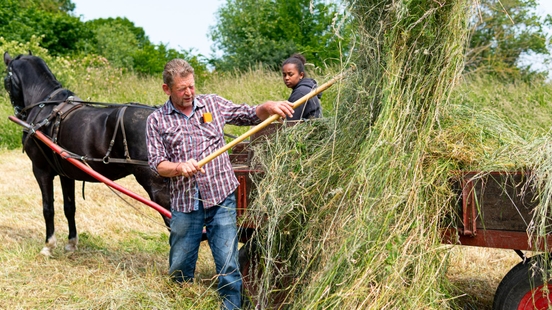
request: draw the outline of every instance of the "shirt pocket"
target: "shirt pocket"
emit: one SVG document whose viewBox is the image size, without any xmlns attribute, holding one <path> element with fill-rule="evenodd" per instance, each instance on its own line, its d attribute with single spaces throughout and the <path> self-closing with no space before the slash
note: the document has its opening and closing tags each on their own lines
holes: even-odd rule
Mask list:
<svg viewBox="0 0 552 310">
<path fill-rule="evenodd" d="M 166 126 L 161 133 L 162 138 L 166 148 L 169 154 L 173 160 L 182 160 L 180 161 L 188 160 L 191 154 L 193 142 L 192 136 L 190 135 L 186 126 L 180 125 L 176 125 L 172 126 Z"/>
<path fill-rule="evenodd" d="M 208 155 L 218 148 L 223 147 L 222 141 L 223 133 L 217 125 L 213 122 L 209 123 L 202 123 L 197 127 L 199 139 L 198 140 L 198 149 L 203 150 L 201 155 L 205 156 Z"/>
</svg>

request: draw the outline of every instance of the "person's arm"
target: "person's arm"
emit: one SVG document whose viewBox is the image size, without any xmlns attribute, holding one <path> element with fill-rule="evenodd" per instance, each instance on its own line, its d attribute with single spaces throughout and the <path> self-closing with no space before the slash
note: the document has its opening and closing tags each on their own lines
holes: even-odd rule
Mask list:
<svg viewBox="0 0 552 310">
<path fill-rule="evenodd" d="M 275 114 L 276 114 L 284 118 L 288 116 L 292 116 L 294 112 L 292 103 L 288 101 L 268 101 L 256 107 L 256 113 L 260 120 L 264 120 Z"/>
<path fill-rule="evenodd" d="M 170 177 L 181 176 L 190 177 L 194 175 L 198 172 L 205 173 L 205 170 L 199 166 L 197 161 L 193 159 L 189 160 L 190 161 L 176 163 L 168 161 L 163 161 L 158 164 L 157 169 L 160 176 L 166 177 Z"/>
</svg>

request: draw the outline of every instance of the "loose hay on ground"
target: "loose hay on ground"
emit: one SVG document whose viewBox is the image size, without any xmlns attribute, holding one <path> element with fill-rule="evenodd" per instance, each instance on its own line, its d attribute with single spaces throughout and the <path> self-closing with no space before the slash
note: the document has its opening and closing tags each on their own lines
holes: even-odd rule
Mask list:
<svg viewBox="0 0 552 310">
<path fill-rule="evenodd" d="M 77 195 L 77 213 L 76 218 L 80 241 L 79 250 L 71 254 L 65 253 L 63 249 L 68 234 L 66 221 L 63 212 L 61 191 L 56 188 L 56 214 L 55 218 L 58 246 L 50 260 L 39 254 L 44 242 L 45 226 L 41 208 L 40 192 L 32 174 L 30 161 L 20 150 L 4 151 L 0 152 L 0 170 L 4 172 L 0 182 L 0 238 L 1 243 L 0 258 L 0 308 L 11 309 L 49 308 L 62 309 L 150 308 L 163 309 L 187 308 L 218 309 L 219 305 L 214 280 L 214 264 L 207 244 L 202 244 L 197 269 L 198 283 L 181 287 L 172 283 L 168 277 L 168 233 L 158 213 L 128 198 L 137 209 L 130 207 L 101 184 L 86 184 L 86 201 Z M 117 182 L 137 192 L 142 191 L 131 177 Z"/>
</svg>

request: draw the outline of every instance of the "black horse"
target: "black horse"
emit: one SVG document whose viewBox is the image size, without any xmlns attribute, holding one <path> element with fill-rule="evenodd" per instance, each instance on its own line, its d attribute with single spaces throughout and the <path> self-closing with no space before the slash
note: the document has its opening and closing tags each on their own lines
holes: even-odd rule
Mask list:
<svg viewBox="0 0 552 310">
<path fill-rule="evenodd" d="M 157 175 L 147 165 L 147 153 L 145 137 L 146 120 L 149 114 L 155 111 L 153 107 L 136 104 L 100 104 L 81 101 L 74 93 L 62 87 L 46 64 L 41 58 L 31 55 L 19 55 L 14 59 L 6 52 L 3 58 L 8 71 L 3 83 L 8 92 L 17 117 L 48 136 L 57 144 L 78 158 L 82 159 L 95 171 L 112 180 L 116 180 L 132 174 L 149 195 L 150 199 L 165 208 L 170 209 L 168 184 L 165 179 Z M 37 139 L 26 129 L 22 138 L 24 150 L 32 162 L 33 173 L 39 185 L 42 195 L 43 214 L 46 222 L 46 244 L 41 253 L 48 256 L 56 245 L 56 239 L 54 233 L 54 200 L 53 181 L 55 176 L 59 175 L 62 188 L 65 215 L 68 221 L 69 230 L 67 251 L 74 251 L 77 247 L 78 239 L 75 221 L 75 180 L 97 182 L 97 180 L 54 153 L 51 149 Z M 169 220 L 164 216 L 165 225 Z"/>
</svg>

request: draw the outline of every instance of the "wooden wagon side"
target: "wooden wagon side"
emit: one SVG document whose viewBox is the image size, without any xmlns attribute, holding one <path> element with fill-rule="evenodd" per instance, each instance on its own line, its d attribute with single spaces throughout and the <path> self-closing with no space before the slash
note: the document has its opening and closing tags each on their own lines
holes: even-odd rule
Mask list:
<svg viewBox="0 0 552 310">
<path fill-rule="evenodd" d="M 531 239 L 527 229 L 532 223 L 533 213 L 538 204 L 538 196 L 528 182 L 531 176 L 531 172 L 522 171 L 504 172 L 484 172 L 470 171 L 455 173 L 452 182 L 457 198 L 454 202 L 455 213 L 450 216 L 451 226 L 444 230 L 442 243 L 508 249 L 512 249 L 520 256 L 521 262 L 510 270 L 501 281 L 495 294 L 493 305 L 493 309 L 549 309 L 552 305 L 549 294 L 552 289 L 552 284 L 545 283 L 544 279 L 550 279 L 550 272 L 544 269 L 550 265 L 544 263 L 548 255 L 538 254 L 532 257 L 526 257 L 522 250 L 542 252 L 544 243 L 552 244 L 552 236 L 548 235 L 545 240 L 539 240 Z"/>
</svg>

